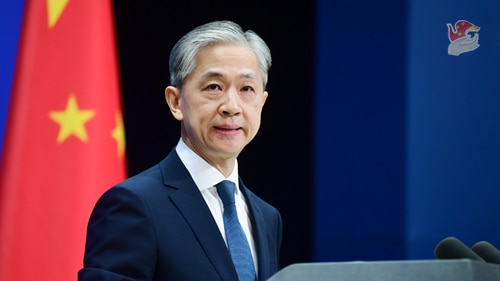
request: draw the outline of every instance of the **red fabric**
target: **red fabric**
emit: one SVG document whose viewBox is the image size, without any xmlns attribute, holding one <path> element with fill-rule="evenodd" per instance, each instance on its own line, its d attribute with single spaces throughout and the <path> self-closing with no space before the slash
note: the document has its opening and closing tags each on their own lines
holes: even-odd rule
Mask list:
<svg viewBox="0 0 500 281">
<path fill-rule="evenodd" d="M 0 280 L 76 280 L 78 269 L 82 267 L 87 222 L 93 206 L 100 195 L 108 188 L 126 177 L 123 130 L 115 130 L 121 121 L 121 109 L 111 1 L 101 0 L 26 0 L 21 38 L 9 111 L 0 174 Z M 53 17 L 53 24 L 49 24 L 49 9 Z"/>
</svg>

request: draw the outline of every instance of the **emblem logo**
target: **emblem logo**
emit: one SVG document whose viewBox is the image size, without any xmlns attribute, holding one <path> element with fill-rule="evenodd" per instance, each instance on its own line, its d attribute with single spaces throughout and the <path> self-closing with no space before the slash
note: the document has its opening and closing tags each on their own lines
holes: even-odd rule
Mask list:
<svg viewBox="0 0 500 281">
<path fill-rule="evenodd" d="M 448 55 L 458 56 L 463 53 L 472 51 L 478 48 L 480 45 L 478 44 L 480 27 L 473 24 L 465 20 L 458 20 L 454 26 L 447 22 L 448 32 L 448 36 L 450 43 L 448 46 Z"/>
</svg>

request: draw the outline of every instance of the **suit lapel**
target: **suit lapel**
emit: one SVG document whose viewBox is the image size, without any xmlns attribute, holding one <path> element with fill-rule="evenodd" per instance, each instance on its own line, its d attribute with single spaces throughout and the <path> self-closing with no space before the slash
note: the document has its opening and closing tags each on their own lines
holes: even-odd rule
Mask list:
<svg viewBox="0 0 500 281">
<path fill-rule="evenodd" d="M 265 273 L 270 271 L 269 262 L 269 258 L 267 252 L 269 248 L 266 241 L 264 232 L 262 226 L 266 225 L 265 221 L 264 216 L 261 209 L 254 198 L 255 195 L 247 188 L 241 180 L 239 181 L 240 189 L 246 199 L 250 214 L 250 218 L 252 226 L 254 240 L 257 253 L 257 257 L 259 273 L 258 276 L 263 276 Z M 258 280 L 262 280 L 259 277 Z"/>
<path fill-rule="evenodd" d="M 171 194 L 170 198 L 179 211 L 191 227 L 201 246 L 216 270 L 219 272 L 222 280 L 237 280 L 237 276 L 229 254 L 225 243 L 206 203 L 197 187 L 175 151 L 172 151 L 160 164 L 161 169 L 165 185 L 177 189 L 177 191 Z"/>
</svg>

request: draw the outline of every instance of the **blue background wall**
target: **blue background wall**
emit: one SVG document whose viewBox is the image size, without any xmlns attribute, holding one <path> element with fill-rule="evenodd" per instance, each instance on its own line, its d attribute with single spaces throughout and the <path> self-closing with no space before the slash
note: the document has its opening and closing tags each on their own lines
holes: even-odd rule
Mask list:
<svg viewBox="0 0 500 281">
<path fill-rule="evenodd" d="M 456 236 L 470 246 L 480 240 L 488 240 L 494 244 L 500 244 L 500 175 L 500 62 L 499 27 L 500 3 L 492 1 L 479 1 L 473 5 L 468 1 L 409 1 L 405 4 L 398 1 L 356 1 L 349 4 L 341 4 L 320 0 L 317 9 L 317 29 L 316 62 L 317 68 L 315 156 L 316 161 L 314 258 L 318 261 L 372 259 L 433 259 L 433 249 L 446 236 Z M 446 25 L 464 19 L 481 26 L 478 50 L 455 57 L 447 54 L 448 32 Z"/>
<path fill-rule="evenodd" d="M 22 13 L 23 13 L 24 1 L 2 1 L 0 4 L 0 53 L 2 54 L 0 57 L 0 148 L 2 147 L 8 103 L 12 84 L 12 79 L 18 42 Z M 1 148 L 0 150 L 0 158 L 1 156 Z"/>
<path fill-rule="evenodd" d="M 314 6 L 312 41 L 299 38 L 271 39 L 296 41 L 282 43 L 281 50 L 288 44 L 313 44 L 313 68 L 300 71 L 314 76 L 312 85 L 300 85 L 301 79 L 287 79 L 294 89 L 307 92 L 307 99 L 313 100 L 310 110 L 313 122 L 299 126 L 312 127 L 312 133 L 303 136 L 311 141 L 310 159 L 312 176 L 304 181 L 313 182 L 311 190 L 300 184 L 301 192 L 287 195 L 276 191 L 271 200 L 279 204 L 295 196 L 311 199 L 311 222 L 292 223 L 291 229 L 311 228 L 311 242 L 299 237 L 292 243 L 305 243 L 311 250 L 310 261 L 433 259 L 433 249 L 442 238 L 454 235 L 470 245 L 481 239 L 500 246 L 500 150 L 500 23 L 500 2 L 486 1 L 479 2 L 438 0 L 376 1 L 363 0 L 335 4 L 327 0 L 317 0 Z M 21 1 L 0 4 L 0 52 L 0 125 L 2 137 L 23 5 Z M 463 18 L 481 27 L 478 50 L 455 57 L 447 54 L 448 41 L 446 23 L 454 23 Z M 283 131 L 295 130 L 292 124 L 286 124 L 287 115 L 277 116 Z M 298 213 L 309 214 L 294 203 L 294 210 L 287 211 L 285 215 Z M 278 35 L 284 26 L 273 25 L 268 31 Z M 263 134 L 277 133 L 274 128 L 267 127 L 264 122 Z M 278 62 L 285 53 L 272 47 Z M 134 66 L 140 65 L 144 53 L 132 52 L 138 55 Z M 301 104 L 299 99 L 290 101 L 299 113 Z M 278 106 L 279 95 L 274 102 L 274 96 L 269 100 L 270 106 Z M 128 73 L 135 76 L 142 75 L 137 71 Z M 285 75 L 296 77 L 296 71 Z M 165 61 L 152 62 L 165 66 Z M 151 124 L 151 131 L 156 132 L 157 128 Z M 143 106 L 138 101 L 133 107 Z M 147 42 L 154 46 L 159 42 Z M 279 158 L 287 160 L 284 154 Z M 283 88 L 274 84 L 275 89 Z"/>
<path fill-rule="evenodd" d="M 315 200 L 313 204 L 315 212 L 314 257 L 318 260 L 399 259 L 405 257 L 405 171 L 406 79 L 405 75 L 406 57 L 406 6 L 404 1 L 337 1 L 319 0 L 317 6 L 316 62 L 315 119 L 315 140 L 314 144 L 315 158 Z"/>
<path fill-rule="evenodd" d="M 477 1 L 472 5 L 466 1 L 439 0 L 435 1 L 411 1 L 409 22 L 408 83 L 407 126 L 408 140 L 406 145 L 407 151 L 406 207 L 408 254 L 410 258 L 427 257 L 432 246 L 442 237 L 455 235 L 469 245 L 484 239 L 500 246 L 500 148 L 500 35 L 499 31 L 500 1 Z M 447 55 L 447 23 L 453 24 L 458 20 L 468 20 L 481 28 L 478 33 L 480 48 L 457 57 Z"/>
</svg>

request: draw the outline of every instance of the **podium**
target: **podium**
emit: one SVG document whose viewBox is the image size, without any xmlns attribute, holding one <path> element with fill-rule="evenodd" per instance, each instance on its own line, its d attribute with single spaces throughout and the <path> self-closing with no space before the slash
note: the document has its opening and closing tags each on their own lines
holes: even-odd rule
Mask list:
<svg viewBox="0 0 500 281">
<path fill-rule="evenodd" d="M 466 259 L 444 259 L 439 260 L 390 261 L 362 262 L 364 261 L 341 262 L 299 263 L 290 265 L 284 268 L 271 277 L 268 281 L 305 281 L 309 280 L 314 281 L 363 281 L 367 280 L 372 281 L 491 281 L 500 280 L 500 265 Z"/>
</svg>

